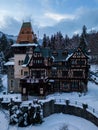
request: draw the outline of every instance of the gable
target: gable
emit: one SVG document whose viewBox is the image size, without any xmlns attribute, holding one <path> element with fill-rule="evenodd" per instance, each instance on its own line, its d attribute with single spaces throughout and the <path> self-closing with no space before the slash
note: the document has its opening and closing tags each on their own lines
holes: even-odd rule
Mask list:
<svg viewBox="0 0 98 130">
<path fill-rule="evenodd" d="M 89 57 L 85 56 L 87 55 L 83 53 L 79 47 L 73 54 L 71 57 L 72 58 L 77 58 L 78 59 L 83 58 L 87 59 Z"/>
</svg>

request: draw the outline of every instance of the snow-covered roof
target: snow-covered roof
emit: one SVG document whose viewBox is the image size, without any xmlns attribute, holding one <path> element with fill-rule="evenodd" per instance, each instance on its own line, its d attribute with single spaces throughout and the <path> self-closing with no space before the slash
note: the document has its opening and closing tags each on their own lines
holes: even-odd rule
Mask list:
<svg viewBox="0 0 98 130">
<path fill-rule="evenodd" d="M 27 53 L 23 63 L 22 67 L 26 67 L 30 60 L 30 58 L 28 54 Z"/>
<path fill-rule="evenodd" d="M 73 54 L 72 52 L 70 55 L 69 53 L 66 59 L 67 62 L 68 60 Z"/>
<path fill-rule="evenodd" d="M 27 67 L 27 64 L 23 64 L 22 67 Z"/>
<path fill-rule="evenodd" d="M 11 66 L 9 65 L 14 66 L 15 62 L 14 64 L 14 61 L 9 61 L 4 64 L 6 66 Z"/>
<path fill-rule="evenodd" d="M 16 43 L 11 46 L 13 47 L 22 47 L 26 46 L 24 47 L 28 46 L 26 47 L 31 46 L 38 46 L 38 44 L 34 43 L 27 43 L 23 44 L 25 43 L 18 44 L 20 43 Z"/>
<path fill-rule="evenodd" d="M 49 82 L 54 82 L 54 80 L 50 79 Z"/>
</svg>

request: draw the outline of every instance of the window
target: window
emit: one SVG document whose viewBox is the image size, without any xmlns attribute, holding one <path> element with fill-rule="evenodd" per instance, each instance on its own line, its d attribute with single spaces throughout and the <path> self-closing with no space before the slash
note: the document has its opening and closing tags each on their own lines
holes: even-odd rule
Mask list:
<svg viewBox="0 0 98 130">
<path fill-rule="evenodd" d="M 11 73 L 12 77 L 14 74 L 12 71 Z"/>
<path fill-rule="evenodd" d="M 42 70 L 41 72 L 41 76 L 45 76 L 45 70 Z"/>
<path fill-rule="evenodd" d="M 67 64 L 66 63 L 65 61 L 62 61 L 62 64 L 63 66 Z"/>
<path fill-rule="evenodd" d="M 23 94 L 26 94 L 26 88 L 23 88 Z"/>
<path fill-rule="evenodd" d="M 28 74 L 28 72 L 26 71 L 24 71 L 24 76 L 27 76 Z"/>
<path fill-rule="evenodd" d="M 74 71 L 73 74 L 74 77 L 82 77 L 83 76 L 83 72 L 81 71 Z"/>
<path fill-rule="evenodd" d="M 39 54 L 36 56 L 40 57 L 42 55 Z"/>
<path fill-rule="evenodd" d="M 23 64 L 23 60 L 21 60 L 21 66 Z"/>
<path fill-rule="evenodd" d="M 62 71 L 62 76 L 68 76 L 68 71 Z"/>
<path fill-rule="evenodd" d="M 13 87 L 13 80 L 11 80 L 11 87 Z"/>
<path fill-rule="evenodd" d="M 52 69 L 52 76 L 57 76 L 57 69 L 58 68 L 54 67 Z"/>
<path fill-rule="evenodd" d="M 77 60 L 77 64 L 80 65 L 85 65 L 85 60 Z"/>
<path fill-rule="evenodd" d="M 55 51 L 51 54 L 53 54 L 53 56 L 58 56 L 58 52 Z"/>
<path fill-rule="evenodd" d="M 22 65 L 23 64 L 23 60 L 19 60 L 18 63 L 18 65 Z"/>
<path fill-rule="evenodd" d="M 76 60 L 74 60 L 76 59 L 72 60 L 71 64 L 72 62 L 72 65 L 74 65 L 76 64 Z"/>
<path fill-rule="evenodd" d="M 74 89 L 77 89 L 79 85 L 77 81 L 75 83 L 75 81 L 71 83 L 71 87 Z"/>
<path fill-rule="evenodd" d="M 69 53 L 66 51 L 65 51 L 61 53 L 63 54 L 61 55 L 65 56 Z"/>
<path fill-rule="evenodd" d="M 21 70 L 21 75 L 23 75 L 23 70 Z"/>
<path fill-rule="evenodd" d="M 36 72 L 37 71 L 32 70 L 31 73 L 32 78 L 34 76 L 35 78 Z"/>
<path fill-rule="evenodd" d="M 18 62 L 18 65 L 20 65 L 20 59 Z"/>
<path fill-rule="evenodd" d="M 77 54 L 79 56 L 81 56 L 81 52 L 78 51 Z"/>
<path fill-rule="evenodd" d="M 43 88 L 40 88 L 40 94 L 43 94 L 44 92 Z"/>
</svg>

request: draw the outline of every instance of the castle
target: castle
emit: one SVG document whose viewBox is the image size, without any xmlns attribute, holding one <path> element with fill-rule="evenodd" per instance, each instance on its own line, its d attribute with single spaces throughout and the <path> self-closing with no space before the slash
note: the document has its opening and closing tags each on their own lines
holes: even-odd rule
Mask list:
<svg viewBox="0 0 98 130">
<path fill-rule="evenodd" d="M 82 92 L 86 92 L 87 90 L 88 75 L 89 69 L 88 57 L 87 54 L 82 51 L 80 47 L 76 48 L 73 52 L 69 53 L 68 50 L 59 49 L 57 50 L 53 50 L 49 48 L 44 48 L 37 43 L 36 36 L 34 33 L 30 22 L 24 22 L 20 30 L 16 43 L 12 45 L 12 47 L 14 51 L 14 58 L 12 58 L 6 64 L 8 67 L 8 92 L 12 91 L 16 93 L 20 92 L 24 98 L 29 96 L 28 95 L 34 96 L 32 95 L 44 95 L 56 92 L 70 92 L 75 91 Z"/>
</svg>

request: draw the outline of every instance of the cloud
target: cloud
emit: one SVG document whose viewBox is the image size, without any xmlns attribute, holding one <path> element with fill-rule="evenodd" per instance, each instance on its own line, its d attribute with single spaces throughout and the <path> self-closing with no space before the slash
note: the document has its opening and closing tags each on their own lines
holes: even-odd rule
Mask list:
<svg viewBox="0 0 98 130">
<path fill-rule="evenodd" d="M 21 25 L 23 21 L 31 21 L 32 23 L 33 28 L 35 32 L 36 33 L 39 29 L 40 35 L 41 38 L 45 32 L 48 36 L 49 35 L 56 33 L 57 31 L 61 31 L 64 35 L 67 34 L 70 36 L 74 35 L 73 34 L 78 32 L 81 33 L 82 26 L 85 25 L 86 25 L 89 30 L 93 28 L 96 28 L 97 30 L 98 24 L 98 9 L 96 5 L 96 8 L 95 8 L 91 6 L 95 4 L 91 4 L 94 2 L 92 2 L 89 4 L 85 2 L 78 0 L 74 0 L 74 2 L 73 4 L 73 0 L 61 0 L 63 1 L 57 0 L 42 0 L 44 1 L 38 0 L 35 1 L 31 0 L 20 0 L 12 1 L 14 0 L 9 0 L 9 2 L 6 0 L 1 0 L 0 7 L 0 31 L 2 31 L 5 33 L 18 35 Z M 92 0 L 95 1 L 97 3 L 98 0 Z M 85 6 L 82 5 L 84 4 Z M 70 5 L 71 3 L 71 7 Z M 90 8 L 89 6 L 90 4 Z"/>
<path fill-rule="evenodd" d="M 68 14 L 61 14 L 53 13 L 47 12 L 49 13 L 45 13 L 46 18 L 49 18 L 56 21 L 60 21 L 64 19 L 70 19 L 68 20 L 73 19 L 76 17 L 74 15 Z"/>
<path fill-rule="evenodd" d="M 3 33 L 15 35 L 18 34 L 22 23 L 21 23 L 12 17 L 7 16 L 7 17 L 4 18 L 5 24 L 4 22 L 5 25 L 4 26 L 0 26 L 0 31 L 5 32 Z"/>
<path fill-rule="evenodd" d="M 78 33 L 80 34 L 82 31 L 82 29 L 83 25 L 87 25 L 86 26 L 89 31 L 94 28 L 95 29 L 97 29 L 98 31 L 98 9 L 92 9 L 91 11 L 91 9 L 80 7 L 82 8 L 78 8 L 74 15 L 71 16 L 74 16 L 74 19 L 67 19 L 63 17 L 64 19 L 61 20 L 53 26 L 50 27 L 50 26 L 42 28 L 40 28 L 40 32 L 41 38 L 42 36 L 41 34 L 46 33 L 48 35 L 54 34 L 55 33 L 59 31 L 61 31 L 63 34 L 64 35 L 68 34 L 70 37 L 75 34 Z"/>
</svg>

